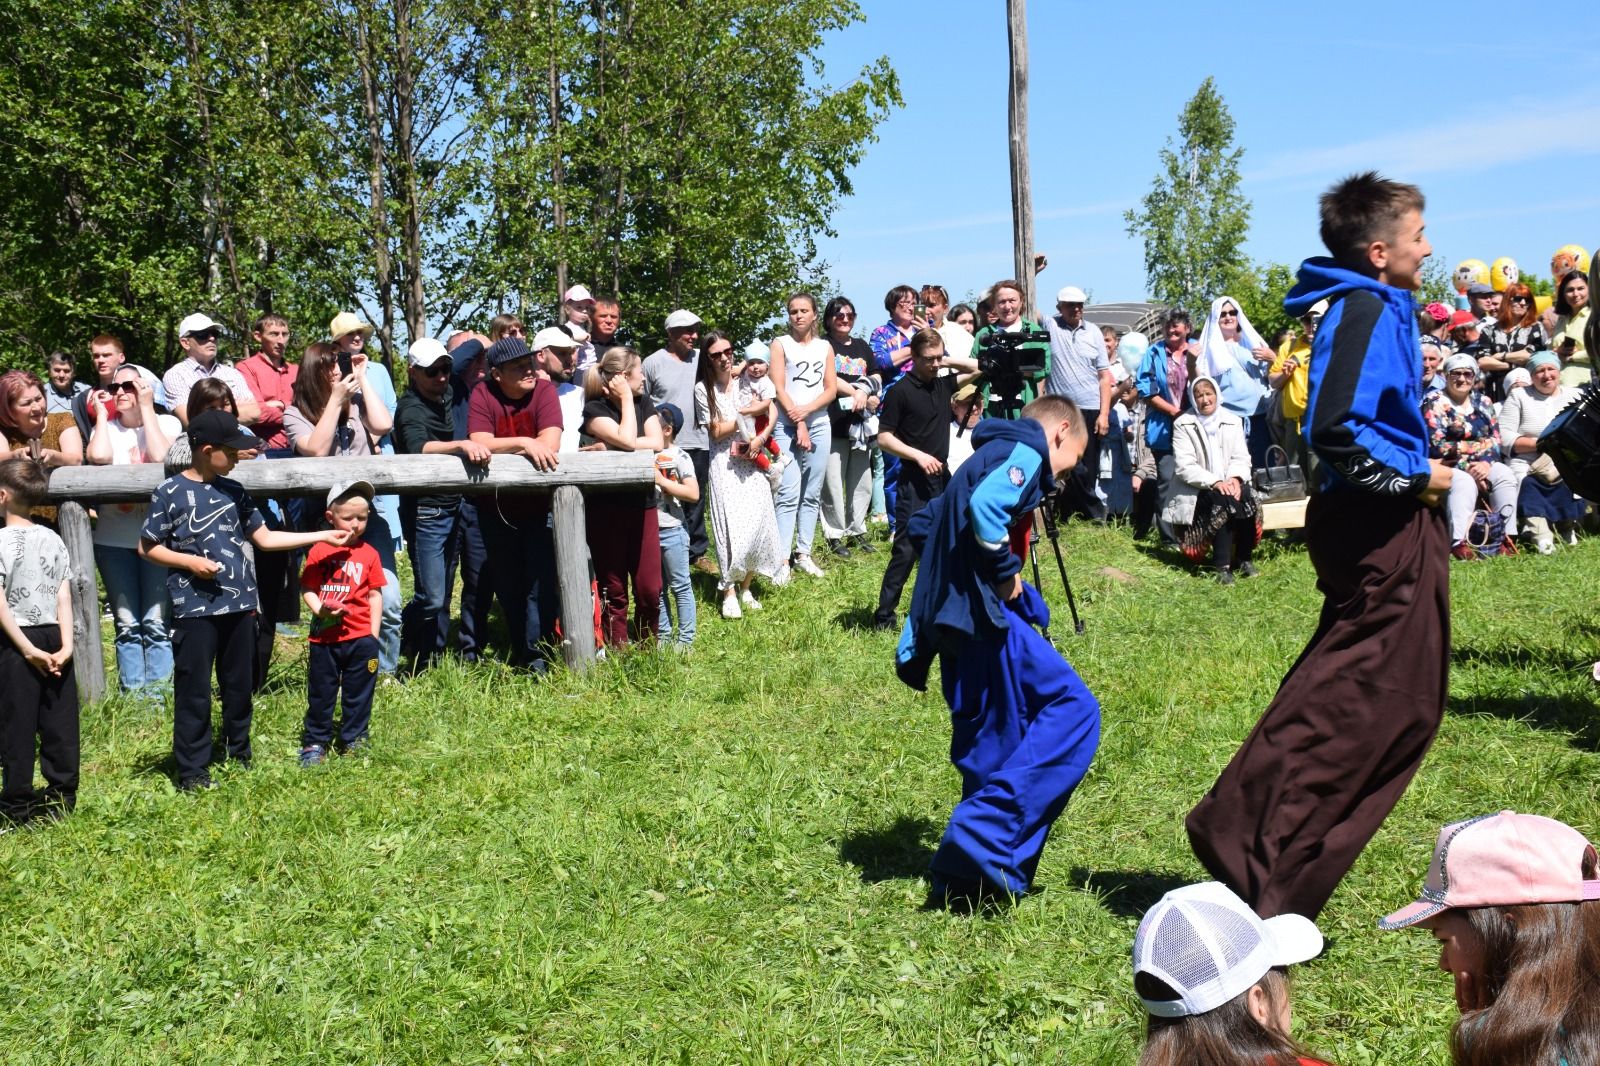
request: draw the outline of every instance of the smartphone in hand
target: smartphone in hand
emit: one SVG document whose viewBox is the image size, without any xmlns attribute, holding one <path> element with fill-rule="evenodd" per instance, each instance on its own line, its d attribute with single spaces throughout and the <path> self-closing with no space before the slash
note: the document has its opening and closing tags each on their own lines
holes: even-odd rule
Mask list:
<svg viewBox="0 0 1600 1066">
<path fill-rule="evenodd" d="M 349 377 L 353 373 L 353 369 L 351 356 L 348 351 L 340 351 L 337 355 L 337 362 L 341 378 Z"/>
</svg>

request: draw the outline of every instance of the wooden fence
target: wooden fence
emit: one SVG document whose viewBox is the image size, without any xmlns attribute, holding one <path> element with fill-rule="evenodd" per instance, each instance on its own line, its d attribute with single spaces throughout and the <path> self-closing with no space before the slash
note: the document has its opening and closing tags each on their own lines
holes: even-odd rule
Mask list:
<svg viewBox="0 0 1600 1066">
<path fill-rule="evenodd" d="M 551 493 L 556 566 L 560 591 L 564 657 L 569 667 L 582 672 L 595 661 L 594 628 L 586 540 L 584 494 L 591 492 L 641 491 L 653 485 L 655 466 L 651 453 L 580 452 L 562 454 L 556 471 L 539 471 L 524 456 L 498 455 L 484 468 L 450 455 L 397 455 L 252 461 L 239 464 L 230 476 L 260 500 L 271 497 L 322 497 L 335 485 L 358 479 L 371 482 L 380 494 L 423 495 L 440 494 Z M 96 503 L 145 503 L 166 474 L 160 464 L 61 467 L 50 473 L 49 501 L 58 505 L 58 524 L 71 559 L 75 668 L 81 698 L 88 703 L 104 696 L 105 672 L 89 510 Z"/>
</svg>

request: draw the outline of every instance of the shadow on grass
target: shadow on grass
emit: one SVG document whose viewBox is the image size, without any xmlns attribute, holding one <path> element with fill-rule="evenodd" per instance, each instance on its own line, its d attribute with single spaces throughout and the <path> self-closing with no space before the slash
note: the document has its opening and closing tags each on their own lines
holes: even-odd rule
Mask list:
<svg viewBox="0 0 1600 1066">
<path fill-rule="evenodd" d="M 873 630 L 874 609 L 870 607 L 852 606 L 840 611 L 836 616 L 835 621 L 843 630 L 868 631 Z"/>
<path fill-rule="evenodd" d="M 859 868 L 861 881 L 866 884 L 925 876 L 934 852 L 934 845 L 941 828 L 925 817 L 902 815 L 887 827 L 856 832 L 846 837 L 839 846 L 840 859 Z"/>
<path fill-rule="evenodd" d="M 1532 695 L 1497 697 L 1479 697 L 1450 702 L 1449 712 L 1458 715 L 1486 715 L 1531 726 L 1537 729 L 1558 731 L 1569 734 L 1572 746 L 1588 752 L 1600 752 L 1600 720 L 1597 720 L 1595 699 L 1584 695 L 1563 694 L 1550 696 Z"/>
<path fill-rule="evenodd" d="M 136 775 L 163 777 L 176 781 L 177 765 L 170 748 L 165 750 L 153 749 L 133 761 L 132 770 Z"/>
<path fill-rule="evenodd" d="M 1123 917 L 1140 917 L 1167 892 L 1189 883 L 1192 879 L 1158 871 L 1094 870 L 1084 867 L 1073 867 L 1069 874 L 1072 883 L 1095 895 L 1103 907 L 1114 914 Z"/>
</svg>

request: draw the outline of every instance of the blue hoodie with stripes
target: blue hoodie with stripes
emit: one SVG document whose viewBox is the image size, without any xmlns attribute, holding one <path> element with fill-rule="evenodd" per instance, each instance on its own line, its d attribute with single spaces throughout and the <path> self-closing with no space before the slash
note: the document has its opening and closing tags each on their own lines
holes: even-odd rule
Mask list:
<svg viewBox="0 0 1600 1066">
<path fill-rule="evenodd" d="M 1322 463 L 1319 488 L 1323 491 L 1358 491 L 1387 496 L 1415 495 L 1427 485 L 1430 473 L 1427 429 L 1421 413 L 1422 389 L 1420 343 L 1413 294 L 1340 266 L 1330 257 L 1313 257 L 1301 263 L 1297 283 L 1284 300 L 1285 310 L 1298 319 L 1320 300 L 1331 301 L 1312 343 L 1308 404 L 1304 420 L 1311 446 Z"/>
</svg>

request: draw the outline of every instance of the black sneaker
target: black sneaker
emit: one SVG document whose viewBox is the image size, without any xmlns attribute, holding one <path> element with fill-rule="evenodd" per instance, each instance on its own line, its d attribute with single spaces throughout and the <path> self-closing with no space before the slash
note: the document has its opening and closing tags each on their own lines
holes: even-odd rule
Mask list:
<svg viewBox="0 0 1600 1066">
<path fill-rule="evenodd" d="M 213 789 L 216 785 L 209 774 L 203 773 L 198 775 L 182 778 L 177 786 L 179 792 L 190 793 Z"/>
<path fill-rule="evenodd" d="M 873 630 L 882 632 L 893 631 L 896 627 L 894 619 L 874 618 L 872 625 Z"/>
<path fill-rule="evenodd" d="M 878 549 L 863 535 L 858 535 L 851 538 L 850 542 L 856 551 L 869 554 L 877 553 Z"/>
<path fill-rule="evenodd" d="M 1218 569 L 1217 574 L 1218 583 L 1222 585 L 1233 585 L 1235 581 L 1234 575 L 1230 568 L 1223 567 Z"/>
<path fill-rule="evenodd" d="M 827 540 L 827 546 L 833 553 L 840 558 L 849 559 L 853 553 L 842 538 L 840 539 L 831 539 Z"/>
<path fill-rule="evenodd" d="M 1252 562 L 1246 560 L 1239 568 L 1238 572 L 1241 577 L 1250 578 L 1258 575 L 1259 572 Z"/>
</svg>

